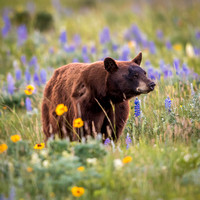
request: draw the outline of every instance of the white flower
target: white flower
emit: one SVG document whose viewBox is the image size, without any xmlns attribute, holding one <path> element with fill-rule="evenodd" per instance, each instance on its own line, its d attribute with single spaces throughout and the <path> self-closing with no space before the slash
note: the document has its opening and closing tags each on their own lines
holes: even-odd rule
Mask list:
<svg viewBox="0 0 200 200">
<path fill-rule="evenodd" d="M 123 166 L 123 164 L 121 160 L 120 159 L 116 159 L 112 162 L 114 162 L 114 167 L 117 169 L 121 169 Z"/>
<path fill-rule="evenodd" d="M 97 160 L 96 158 L 89 158 L 85 161 L 87 161 L 87 163 L 94 165 L 96 164 Z"/>
<path fill-rule="evenodd" d="M 168 168 L 166 166 L 162 166 L 161 170 L 162 169 L 164 171 Z"/>
<path fill-rule="evenodd" d="M 191 156 L 190 154 L 186 154 L 183 158 L 185 162 L 188 162 L 190 160 Z"/>
<path fill-rule="evenodd" d="M 44 160 L 42 164 L 46 169 L 49 165 L 49 161 L 48 160 Z"/>
<path fill-rule="evenodd" d="M 31 163 L 34 164 L 38 164 L 40 162 L 40 158 L 39 158 L 37 153 L 33 153 L 31 159 Z"/>
<path fill-rule="evenodd" d="M 44 149 L 40 151 L 40 154 L 45 157 L 49 156 L 48 155 L 48 151 L 45 149 Z"/>
<path fill-rule="evenodd" d="M 186 46 L 186 53 L 188 57 L 194 57 L 195 55 L 193 46 L 189 43 L 187 43 Z"/>
</svg>

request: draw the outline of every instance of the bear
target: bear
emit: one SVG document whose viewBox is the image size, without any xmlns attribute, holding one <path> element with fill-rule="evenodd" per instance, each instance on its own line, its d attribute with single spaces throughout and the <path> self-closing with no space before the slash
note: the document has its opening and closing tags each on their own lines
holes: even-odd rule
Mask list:
<svg viewBox="0 0 200 200">
<path fill-rule="evenodd" d="M 142 51 L 135 58 L 130 61 L 117 61 L 110 57 L 106 57 L 103 61 L 99 61 L 92 63 L 72 63 L 62 66 L 55 70 L 53 76 L 47 83 L 44 90 L 42 105 L 42 123 L 46 141 L 52 136 L 58 134 L 60 138 L 64 138 L 68 137 L 71 141 L 80 141 L 82 137 L 87 137 L 88 135 L 95 137 L 97 133 L 101 133 L 103 136 L 103 140 L 109 137 L 117 141 L 122 134 L 129 115 L 129 100 L 141 94 L 145 94 L 153 91 L 156 84 L 147 77 L 145 70 L 140 67 L 142 56 Z M 58 116 L 55 111 L 58 104 L 64 104 L 68 110 L 63 115 Z M 73 121 L 78 118 L 81 118 L 85 124 L 80 128 L 73 128 Z"/>
</svg>

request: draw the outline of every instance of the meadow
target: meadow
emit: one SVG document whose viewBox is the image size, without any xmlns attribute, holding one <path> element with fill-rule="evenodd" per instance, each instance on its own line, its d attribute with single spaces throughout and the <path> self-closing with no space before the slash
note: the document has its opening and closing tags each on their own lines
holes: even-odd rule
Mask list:
<svg viewBox="0 0 200 200">
<path fill-rule="evenodd" d="M 0 46 L 0 191 L 0 200 L 46 200 L 50 199 L 61 200 L 79 199 L 96 200 L 108 200 L 112 199 L 121 200 L 169 200 L 185 200 L 200 199 L 200 20 L 200 2 L 196 0 L 190 1 L 180 0 L 167 2 L 155 0 L 129 1 L 112 0 L 108 1 L 92 0 L 61 1 L 57 0 L 32 1 L 8 1 L 2 0 L 0 7 Z M 108 56 L 118 60 L 132 60 L 141 50 L 143 54 L 142 66 L 146 71 L 148 76 L 156 82 L 155 90 L 147 95 L 141 95 L 131 100 L 129 118 L 123 134 L 117 143 L 108 137 L 103 144 L 101 132 L 94 138 L 83 138 L 81 142 L 71 142 L 67 139 L 61 140 L 57 137 L 45 145 L 41 119 L 41 104 L 44 87 L 56 68 L 72 62 L 92 62 L 103 59 Z"/>
</svg>

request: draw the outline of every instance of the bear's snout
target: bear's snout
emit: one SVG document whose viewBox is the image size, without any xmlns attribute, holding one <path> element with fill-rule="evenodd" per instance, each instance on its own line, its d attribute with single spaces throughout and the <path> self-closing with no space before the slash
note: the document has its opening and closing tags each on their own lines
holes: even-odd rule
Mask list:
<svg viewBox="0 0 200 200">
<path fill-rule="evenodd" d="M 153 88 L 157 85 L 153 82 L 150 82 L 148 85 L 149 89 L 152 91 L 155 89 Z"/>
</svg>

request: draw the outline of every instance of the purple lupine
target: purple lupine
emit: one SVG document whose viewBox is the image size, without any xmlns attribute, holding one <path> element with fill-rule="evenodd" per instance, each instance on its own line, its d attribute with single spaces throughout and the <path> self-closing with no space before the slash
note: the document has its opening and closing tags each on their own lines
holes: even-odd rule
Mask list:
<svg viewBox="0 0 200 200">
<path fill-rule="evenodd" d="M 195 35 L 196 39 L 199 40 L 200 40 L 200 31 L 197 31 Z"/>
<path fill-rule="evenodd" d="M 9 17 L 7 15 L 3 15 L 3 18 L 4 26 L 1 31 L 3 37 L 5 38 L 8 34 L 11 29 L 11 25 Z"/>
<path fill-rule="evenodd" d="M 59 39 L 62 45 L 63 44 L 67 43 L 67 35 L 66 31 L 62 31 L 59 37 Z"/>
<path fill-rule="evenodd" d="M 104 27 L 104 28 L 100 34 L 99 37 L 101 45 L 102 44 L 104 44 L 110 41 L 110 31 L 108 27 Z"/>
<path fill-rule="evenodd" d="M 130 53 L 130 50 L 128 46 L 124 46 L 122 49 L 122 54 L 120 58 L 120 60 L 125 61 L 127 61 Z"/>
<path fill-rule="evenodd" d="M 40 82 L 38 74 L 35 72 L 33 76 L 33 80 L 36 85 L 40 86 Z"/>
<path fill-rule="evenodd" d="M 128 133 L 127 132 L 126 143 L 126 149 L 129 149 L 130 145 L 132 142 L 132 140 Z"/>
<path fill-rule="evenodd" d="M 156 33 L 157 38 L 160 40 L 164 39 L 163 38 L 163 34 L 162 30 L 157 30 Z"/>
<path fill-rule="evenodd" d="M 29 66 L 31 67 L 32 66 L 36 67 L 37 65 L 37 57 L 35 56 L 33 56 L 29 62 Z"/>
<path fill-rule="evenodd" d="M 32 107 L 30 98 L 26 97 L 25 102 L 26 109 L 28 112 L 32 111 Z"/>
<path fill-rule="evenodd" d="M 118 45 L 114 44 L 112 44 L 112 49 L 113 51 L 117 51 L 118 47 Z"/>
<path fill-rule="evenodd" d="M 165 105 L 166 111 L 167 109 L 170 113 L 171 111 L 171 98 L 170 100 L 169 95 L 165 100 Z"/>
<path fill-rule="evenodd" d="M 40 77 L 42 84 L 45 84 L 46 82 L 47 77 L 46 79 L 47 75 L 47 74 L 45 69 L 42 69 L 40 72 Z"/>
<path fill-rule="evenodd" d="M 73 53 L 75 50 L 75 46 L 71 45 L 69 46 L 64 46 L 64 48 L 65 52 L 69 53 Z"/>
<path fill-rule="evenodd" d="M 136 98 L 134 102 L 134 103 L 135 117 L 139 117 L 141 113 L 140 108 L 140 102 L 136 96 Z"/>
<path fill-rule="evenodd" d="M 79 62 L 78 58 L 73 58 L 73 61 L 71 62 L 75 63 Z"/>
<path fill-rule="evenodd" d="M 25 25 L 20 25 L 17 29 L 17 33 L 18 43 L 17 41 L 18 46 L 20 46 L 25 43 L 25 42 L 27 39 L 27 29 Z"/>
<path fill-rule="evenodd" d="M 87 54 L 87 46 L 83 46 L 82 49 L 82 54 Z"/>
<path fill-rule="evenodd" d="M 29 84 L 31 79 L 31 75 L 28 69 L 25 71 L 25 75 L 26 83 Z"/>
<path fill-rule="evenodd" d="M 83 55 L 82 58 L 83 58 L 83 62 L 88 63 L 90 62 L 90 60 L 88 56 L 87 55 Z"/>
<path fill-rule="evenodd" d="M 21 57 L 21 61 L 25 67 L 26 64 L 26 57 L 27 56 L 23 55 Z"/>
<path fill-rule="evenodd" d="M 142 42 L 143 44 L 144 39 L 142 34 L 140 30 L 137 25 L 132 25 L 131 30 L 131 31 L 134 36 L 134 40 L 135 38 L 136 42 L 141 44 Z"/>
<path fill-rule="evenodd" d="M 186 74 L 184 75 L 189 75 L 190 71 L 188 67 L 187 68 L 187 64 L 183 63 L 182 67 L 182 71 Z"/>
<path fill-rule="evenodd" d="M 150 41 L 149 44 L 149 50 L 151 54 L 156 54 L 156 47 L 154 42 L 152 41 Z"/>
<path fill-rule="evenodd" d="M 170 41 L 167 41 L 166 43 L 166 47 L 169 51 L 170 50 L 172 49 L 172 45 Z"/>
<path fill-rule="evenodd" d="M 76 46 L 79 46 L 81 43 L 81 39 L 80 35 L 76 34 L 73 36 L 73 41 Z"/>
<path fill-rule="evenodd" d="M 7 79 L 7 85 L 8 93 L 12 95 L 13 95 L 15 89 L 15 85 L 14 80 L 11 74 L 9 73 L 8 72 Z"/>
<path fill-rule="evenodd" d="M 173 65 L 176 71 L 177 76 L 179 73 L 179 69 L 180 63 L 179 59 L 174 59 Z"/>
<path fill-rule="evenodd" d="M 96 47 L 94 46 L 92 46 L 90 52 L 91 50 L 91 54 L 96 54 Z"/>
<path fill-rule="evenodd" d="M 16 69 L 15 72 L 15 77 L 17 81 L 21 80 L 22 73 L 20 69 Z"/>
<path fill-rule="evenodd" d="M 110 144 L 111 140 L 108 138 L 104 141 L 104 145 L 107 146 Z"/>
</svg>

